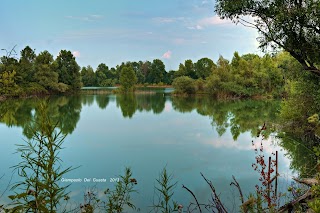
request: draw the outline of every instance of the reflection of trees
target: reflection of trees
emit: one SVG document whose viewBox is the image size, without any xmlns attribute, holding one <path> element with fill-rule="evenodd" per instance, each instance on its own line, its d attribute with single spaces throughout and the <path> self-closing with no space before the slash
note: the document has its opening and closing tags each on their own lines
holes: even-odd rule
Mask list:
<svg viewBox="0 0 320 213">
<path fill-rule="evenodd" d="M 64 134 L 69 134 L 73 132 L 80 117 L 81 105 L 81 101 L 80 97 L 76 96 L 64 96 L 60 97 L 47 97 L 40 99 L 23 99 L 15 100 L 13 99 L 0 102 L 0 122 L 5 124 L 10 127 L 13 126 L 23 127 L 23 133 L 26 137 L 31 138 L 33 133 L 27 127 L 33 124 L 41 123 L 41 118 L 39 115 L 39 107 L 41 104 L 47 106 L 47 114 L 51 117 L 52 121 L 58 123 L 58 127 L 62 132 Z"/>
<path fill-rule="evenodd" d="M 91 106 L 94 102 L 95 96 L 93 95 L 82 95 L 81 97 L 81 101 L 83 105 L 86 105 Z"/>
<path fill-rule="evenodd" d="M 199 97 L 191 96 L 183 97 L 176 96 L 172 97 L 172 105 L 174 110 L 184 113 L 186 112 L 190 112 L 195 109 L 197 108 L 197 102 L 199 101 Z"/>
<path fill-rule="evenodd" d="M 96 97 L 96 101 L 100 109 L 104 109 L 108 106 L 109 102 L 109 96 L 105 95 L 97 95 Z"/>
<path fill-rule="evenodd" d="M 259 128 L 265 123 L 270 124 L 274 123 L 277 119 L 277 111 L 279 107 L 279 102 L 275 101 L 248 100 L 228 101 L 218 101 L 214 99 L 207 97 L 172 97 L 172 104 L 174 109 L 180 112 L 189 112 L 195 109 L 198 113 L 202 115 L 209 116 L 212 118 L 212 125 L 216 130 L 220 136 L 226 132 L 227 128 L 230 128 L 230 131 L 233 136 L 234 140 L 236 140 L 240 134 L 249 131 L 251 132 L 252 136 L 256 136 Z M 267 128 L 266 135 L 270 134 L 272 128 Z"/>
<path fill-rule="evenodd" d="M 10 127 L 13 126 L 21 126 L 23 127 L 30 122 L 32 118 L 32 114 L 31 111 L 33 107 L 34 109 L 33 103 L 28 100 L 16 100 L 10 99 L 0 103 L 0 122 L 5 124 Z"/>
<path fill-rule="evenodd" d="M 313 143 L 310 141 L 301 141 L 301 137 L 297 137 L 292 134 L 287 133 L 282 135 L 281 134 L 280 146 L 284 148 L 287 151 L 287 155 L 291 160 L 290 168 L 294 170 L 299 172 L 301 177 L 307 177 L 314 176 L 317 172 L 316 166 L 317 164 L 317 158 L 314 153 L 315 152 L 311 149 L 314 147 L 308 147 L 308 144 Z"/>
<path fill-rule="evenodd" d="M 145 110 L 146 111 L 151 111 L 156 114 L 160 114 L 164 109 L 165 105 L 165 98 L 163 94 L 161 93 L 158 93 L 154 94 L 140 94 L 136 95 L 137 105 L 138 110 L 141 111 Z"/>
<path fill-rule="evenodd" d="M 137 104 L 136 99 L 134 95 L 135 94 L 129 93 L 127 94 L 125 94 L 117 95 L 116 99 L 117 107 L 120 107 L 122 112 L 123 117 L 127 117 L 131 118 L 135 112 L 137 108 Z"/>
<path fill-rule="evenodd" d="M 131 118 L 133 115 L 137 110 L 142 111 L 147 111 L 147 112 L 151 111 L 155 114 L 159 114 L 160 113 L 164 110 L 165 104 L 165 98 L 163 94 L 157 93 L 155 94 L 121 94 L 117 95 L 116 98 L 117 106 L 121 108 L 123 116 Z"/>
<path fill-rule="evenodd" d="M 206 97 L 172 97 L 172 104 L 174 109 L 180 112 L 190 112 L 195 109 L 199 114 L 213 118 L 211 123 L 220 136 L 224 134 L 229 129 L 235 141 L 239 136 L 240 134 L 249 131 L 254 138 L 263 124 L 266 123 L 267 128 L 264 132 L 265 136 L 268 136 L 274 130 L 273 125 L 281 128 L 283 120 L 279 119 L 278 116 L 280 101 L 245 100 L 229 101 L 218 101 L 214 99 Z M 285 134 L 282 134 L 278 144 L 285 149 L 291 160 L 291 168 L 299 172 L 301 176 L 309 176 L 316 173 L 315 166 L 317 162 L 312 150 L 312 139 L 306 139 L 301 140 L 301 135 L 287 133 Z"/>
</svg>

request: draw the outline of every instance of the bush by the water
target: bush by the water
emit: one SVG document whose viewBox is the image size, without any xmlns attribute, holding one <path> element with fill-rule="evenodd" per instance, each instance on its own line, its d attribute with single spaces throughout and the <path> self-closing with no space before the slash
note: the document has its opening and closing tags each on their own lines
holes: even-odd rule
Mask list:
<svg viewBox="0 0 320 213">
<path fill-rule="evenodd" d="M 195 89 L 195 80 L 187 76 L 180 76 L 182 77 L 178 77 L 173 81 L 172 85 L 175 89 L 175 93 L 184 94 L 194 94 L 196 90 Z"/>
</svg>

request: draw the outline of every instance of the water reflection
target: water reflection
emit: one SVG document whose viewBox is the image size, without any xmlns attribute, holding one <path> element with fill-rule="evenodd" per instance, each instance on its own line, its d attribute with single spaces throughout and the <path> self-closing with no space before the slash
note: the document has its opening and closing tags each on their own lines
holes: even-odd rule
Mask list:
<svg viewBox="0 0 320 213">
<path fill-rule="evenodd" d="M 238 140 L 242 135 L 249 131 L 253 138 L 258 134 L 260 128 L 265 122 L 267 129 L 263 132 L 267 138 L 272 132 L 276 134 L 276 127 L 281 126 L 281 122 L 278 118 L 278 112 L 280 108 L 280 101 L 245 100 L 227 101 L 217 101 L 212 98 L 203 96 L 182 97 L 170 96 L 162 91 L 154 93 L 150 92 L 146 92 L 142 94 L 100 95 L 61 96 L 30 99 L 8 100 L 0 103 L 0 122 L 9 127 L 22 127 L 24 135 L 28 138 L 32 138 L 32 132 L 27 127 L 41 122 L 41 116 L 39 116 L 39 107 L 42 103 L 47 105 L 47 112 L 53 122 L 57 123 L 63 134 L 70 134 L 74 132 L 80 119 L 80 115 L 81 111 L 84 106 L 91 106 L 95 104 L 102 110 L 107 110 L 112 102 L 121 112 L 123 117 L 132 119 L 137 112 L 151 112 L 154 114 L 162 114 L 168 104 L 173 110 L 183 113 L 189 113 L 194 111 L 198 114 L 210 118 L 211 125 L 214 130 L 220 136 L 227 134 L 231 134 L 230 141 L 230 146 L 243 146 L 244 144 L 234 145 L 232 140 Z M 315 171 L 316 160 L 307 147 L 302 146 L 298 139 L 293 140 L 288 138 L 279 139 L 279 144 L 286 150 L 291 159 L 291 167 L 303 175 L 308 171 Z M 225 140 L 220 143 L 228 144 Z M 216 145 L 220 145 L 217 141 Z M 38 128 L 34 125 L 33 128 Z M 220 142 L 220 139 L 215 140 Z M 173 125 L 168 123 L 167 125 Z"/>
<path fill-rule="evenodd" d="M 317 161 L 317 157 L 316 157 L 312 148 L 308 148 L 309 144 L 314 144 L 310 141 L 305 140 L 301 142 L 301 139 L 294 135 L 287 133 L 285 134 L 281 134 L 281 140 L 279 140 L 279 145 L 285 149 L 287 153 L 287 155 L 291 161 L 290 164 L 290 169 L 294 170 L 294 171 L 298 172 L 300 177 L 311 177 L 315 175 L 318 171 L 317 165 L 318 165 Z"/>
<path fill-rule="evenodd" d="M 109 96 L 105 95 L 100 95 L 96 96 L 96 101 L 100 109 L 106 109 L 107 105 L 108 107 L 109 101 Z"/>
<path fill-rule="evenodd" d="M 253 138 L 257 135 L 259 130 L 264 123 L 268 123 L 268 128 L 265 132 L 265 136 L 269 136 L 275 129 L 270 127 L 274 124 L 278 123 L 277 112 L 279 111 L 280 101 L 243 100 L 229 101 L 220 101 L 207 97 L 172 97 L 172 104 L 174 109 L 182 113 L 194 111 L 195 109 L 200 115 L 209 116 L 212 120 L 211 124 L 221 137 L 229 127 L 234 140 L 237 140 L 241 133 L 250 132 Z"/>
<path fill-rule="evenodd" d="M 137 109 L 137 100 L 134 94 L 124 94 L 122 95 L 118 95 L 116 98 L 117 107 L 121 109 L 123 117 L 126 118 L 132 118 Z"/>
<path fill-rule="evenodd" d="M 78 122 L 80 118 L 80 114 L 82 106 L 81 104 L 81 100 L 79 96 L 59 96 L 55 97 L 47 97 L 35 99 L 8 100 L 0 103 L 0 122 L 6 124 L 9 128 L 14 126 L 23 128 L 23 133 L 26 137 L 30 139 L 32 137 L 32 133 L 28 127 L 34 125 L 41 123 L 41 117 L 39 114 L 39 107 L 44 104 L 48 106 L 47 108 L 47 112 L 53 122 L 58 123 L 57 127 L 61 130 L 63 134 L 71 134 L 75 129 Z"/>
</svg>

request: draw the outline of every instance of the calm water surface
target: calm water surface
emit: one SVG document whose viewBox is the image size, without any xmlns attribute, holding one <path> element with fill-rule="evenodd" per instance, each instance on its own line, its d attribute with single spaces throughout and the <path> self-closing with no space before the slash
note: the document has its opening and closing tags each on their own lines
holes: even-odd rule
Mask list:
<svg viewBox="0 0 320 213">
<path fill-rule="evenodd" d="M 261 137 L 256 139 L 257 129 L 265 123 L 270 126 L 277 121 L 277 113 L 279 109 L 279 102 L 263 101 L 243 101 L 221 102 L 205 97 L 171 97 L 169 93 L 160 90 L 156 93 L 131 95 L 87 95 L 68 97 L 57 97 L 22 100 L 10 100 L 0 104 L 1 121 L 0 126 L 0 176 L 5 175 L 1 180 L 0 193 L 4 191 L 12 176 L 12 183 L 19 179 L 16 173 L 12 173 L 12 167 L 21 161 L 18 154 L 14 154 L 17 144 L 21 144 L 31 136 L 28 126 L 33 120 L 37 120 L 37 107 L 41 102 L 48 104 L 50 117 L 60 122 L 60 127 L 63 132 L 68 134 L 63 145 L 65 147 L 60 154 L 64 166 L 80 167 L 65 175 L 65 178 L 79 178 L 83 179 L 104 178 L 108 181 L 104 183 L 81 182 L 72 184 L 69 189 L 72 201 L 79 203 L 83 201 L 83 193 L 94 186 L 98 190 L 98 196 L 103 197 L 103 191 L 107 188 L 112 188 L 115 183 L 110 183 L 110 179 L 123 174 L 125 167 L 131 167 L 134 176 L 138 182 L 136 186 L 139 194 L 133 194 L 134 202 L 145 213 L 154 200 L 154 186 L 161 170 L 165 167 L 173 177 L 173 182 L 178 182 L 175 190 L 174 199 L 185 206 L 193 200 L 189 193 L 181 187 L 183 184 L 192 190 L 202 203 L 207 203 L 210 196 L 210 189 L 199 173 L 201 172 L 213 182 L 223 201 L 231 210 L 239 204 L 237 191 L 230 186 L 232 175 L 236 177 L 246 195 L 255 190 L 255 185 L 259 183 L 259 174 L 251 168 L 256 156 L 252 142 L 261 143 Z M 291 160 L 284 155 L 288 152 L 279 146 L 271 127 L 267 129 L 268 139 L 263 140 L 265 156 L 271 155 L 275 150 L 279 150 L 280 189 L 286 189 L 294 172 L 290 167 Z M 14 192 L 7 191 L 2 198 L 2 202 L 8 202 L 7 196 Z"/>
</svg>

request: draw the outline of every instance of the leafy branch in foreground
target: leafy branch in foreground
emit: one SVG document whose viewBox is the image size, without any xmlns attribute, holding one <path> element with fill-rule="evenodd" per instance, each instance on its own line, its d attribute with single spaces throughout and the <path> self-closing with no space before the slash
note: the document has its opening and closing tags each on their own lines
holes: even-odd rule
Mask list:
<svg viewBox="0 0 320 213">
<path fill-rule="evenodd" d="M 26 144 L 18 145 L 17 154 L 18 152 L 23 160 L 17 165 L 13 167 L 18 173 L 22 180 L 16 183 L 11 190 L 15 190 L 15 194 L 8 197 L 13 200 L 13 206 L 12 210 L 17 212 L 21 211 L 26 212 L 57 212 L 59 205 L 63 199 L 67 198 L 66 188 L 69 186 L 59 186 L 59 182 L 63 175 L 72 170 L 71 166 L 63 170 L 61 165 L 62 161 L 58 155 L 61 149 L 66 135 L 57 130 L 57 124 L 53 124 L 48 116 L 46 104 L 41 104 L 39 108 L 39 114 L 41 117 L 41 122 L 34 125 L 31 129 L 33 136 L 30 140 L 26 141 Z"/>
<path fill-rule="evenodd" d="M 137 183 L 136 179 L 132 177 L 132 173 L 130 168 L 126 168 L 125 170 L 125 174 L 124 176 L 120 176 L 120 180 L 117 182 L 116 187 L 113 191 L 110 191 L 110 189 L 106 189 L 105 193 L 108 197 L 104 207 L 105 211 L 109 213 L 118 213 L 123 212 L 126 206 L 134 210 L 138 210 L 131 200 L 131 194 L 135 192 L 136 193 L 137 192 L 134 188 Z"/>
<path fill-rule="evenodd" d="M 166 168 L 164 168 L 160 174 L 159 178 L 157 179 L 156 179 L 158 186 L 155 186 L 156 194 L 158 198 L 158 201 L 154 201 L 153 206 L 150 207 L 152 207 L 154 212 L 159 212 L 166 213 L 177 212 L 181 210 L 182 210 L 182 205 L 178 205 L 177 202 L 172 200 L 172 197 L 174 193 L 173 191 L 176 186 L 177 182 L 173 183 L 171 183 L 172 179 L 173 179 L 171 174 L 168 174 Z M 172 203 L 169 202 L 172 201 Z"/>
</svg>

